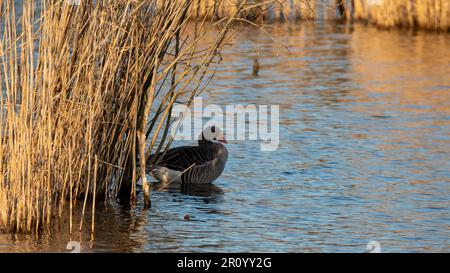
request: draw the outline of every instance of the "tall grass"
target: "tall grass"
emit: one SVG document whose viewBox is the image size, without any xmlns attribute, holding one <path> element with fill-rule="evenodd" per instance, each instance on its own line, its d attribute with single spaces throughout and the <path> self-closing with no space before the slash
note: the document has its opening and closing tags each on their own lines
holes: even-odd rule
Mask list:
<svg viewBox="0 0 450 273">
<path fill-rule="evenodd" d="M 280 0 L 276 1 L 266 0 L 247 0 L 245 4 L 245 9 L 238 12 L 238 16 L 254 21 L 260 22 L 265 21 L 283 20 L 304 18 L 305 19 L 310 19 L 314 18 L 313 8 L 317 0 Z M 214 18 L 216 19 L 225 17 L 236 12 L 242 3 L 240 0 L 194 0 L 199 4 L 192 6 L 190 13 L 198 17 Z"/>
<path fill-rule="evenodd" d="M 211 64 L 220 60 L 219 54 L 238 15 L 246 10 L 246 1 L 241 1 L 234 12 L 216 21 L 196 20 L 188 25 L 192 15 L 188 11 L 196 5 L 194 0 L 127 1 L 123 0 L 81 1 L 81 5 L 70 5 L 65 0 L 25 0 L 19 5 L 12 0 L 0 0 L 2 35 L 0 45 L 0 110 L 0 229 L 15 232 L 41 232 L 49 229 L 56 218 L 60 217 L 66 207 L 83 206 L 83 216 L 90 199 L 107 201 L 121 195 L 136 201 L 136 183 L 141 178 L 146 206 L 150 204 L 150 190 L 145 177 L 146 162 L 152 152 L 166 150 L 171 141 L 167 133 L 170 124 L 172 104 L 182 99 L 189 104 L 203 89 L 208 80 Z M 213 29 L 217 35 L 215 41 L 207 44 L 203 38 Z"/>
<path fill-rule="evenodd" d="M 330 20 L 341 19 L 365 21 L 387 28 L 394 27 L 402 27 L 427 29 L 447 31 L 450 30 L 450 0 L 280 0 L 276 1 L 264 0 L 248 0 L 246 5 L 255 7 L 240 14 L 241 17 L 259 22 L 268 21 L 296 19 L 311 20 L 323 19 Z M 241 1 L 237 0 L 194 0 L 199 4 L 194 6 L 189 13 L 201 18 L 205 17 L 210 18 L 221 18 L 235 12 Z"/>
<path fill-rule="evenodd" d="M 354 14 L 354 18 L 357 20 L 366 20 L 379 26 L 387 28 L 400 26 L 403 27 L 418 28 L 434 30 L 449 31 L 450 29 L 450 0 L 380 0 L 376 1 L 362 0 L 351 0 L 354 4 L 353 8 Z M 372 4 L 379 1 L 378 5 Z"/>
</svg>

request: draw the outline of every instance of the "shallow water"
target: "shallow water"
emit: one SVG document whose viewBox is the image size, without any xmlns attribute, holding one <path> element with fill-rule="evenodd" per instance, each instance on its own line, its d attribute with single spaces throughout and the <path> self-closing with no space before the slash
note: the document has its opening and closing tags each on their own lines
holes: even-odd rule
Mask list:
<svg viewBox="0 0 450 273">
<path fill-rule="evenodd" d="M 69 238 L 67 229 L 38 239 L 25 235 L 0 235 L 0 251 L 64 251 L 68 240 L 81 240 L 82 251 L 110 252 L 201 251 L 302 252 L 364 252 L 368 241 L 377 240 L 383 252 L 450 251 L 450 35 L 422 32 L 383 31 L 361 25 L 349 26 L 315 22 L 296 25 L 271 25 L 268 31 L 279 44 L 266 35 L 250 29 L 238 37 L 234 46 L 223 53 L 223 62 L 203 98 L 204 103 L 229 104 L 280 104 L 280 148 L 275 152 L 261 152 L 256 141 L 231 141 L 228 146 L 230 157 L 223 175 L 211 187 L 181 188 L 173 187 L 154 193 L 152 209 L 144 211 L 141 204 L 134 208 L 121 204 L 114 204 L 97 212 L 95 238 L 91 243 L 89 232 Z M 251 66 L 256 55 L 262 67 L 259 77 L 252 77 Z M 186 214 L 190 214 L 191 220 L 183 220 Z"/>
</svg>

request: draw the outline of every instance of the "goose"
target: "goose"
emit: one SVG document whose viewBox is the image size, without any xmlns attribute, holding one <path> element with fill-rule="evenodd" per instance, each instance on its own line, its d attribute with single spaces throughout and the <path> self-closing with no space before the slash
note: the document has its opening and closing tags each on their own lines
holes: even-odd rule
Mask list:
<svg viewBox="0 0 450 273">
<path fill-rule="evenodd" d="M 162 152 L 156 155 L 152 155 L 152 157 L 156 156 L 156 165 L 150 167 L 150 174 L 159 181 L 164 183 L 203 184 L 211 183 L 215 180 L 223 173 L 228 156 L 228 152 L 226 148 L 223 144 L 228 144 L 218 126 L 209 126 L 204 129 L 199 137 L 198 146 L 185 146 L 169 149 L 166 153 Z"/>
</svg>

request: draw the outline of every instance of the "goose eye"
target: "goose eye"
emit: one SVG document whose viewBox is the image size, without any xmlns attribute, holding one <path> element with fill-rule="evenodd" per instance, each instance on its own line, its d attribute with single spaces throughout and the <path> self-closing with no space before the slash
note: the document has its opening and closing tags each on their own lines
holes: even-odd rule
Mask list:
<svg viewBox="0 0 450 273">
<path fill-rule="evenodd" d="M 215 126 L 212 126 L 211 128 L 211 132 L 214 133 L 215 133 Z"/>
</svg>

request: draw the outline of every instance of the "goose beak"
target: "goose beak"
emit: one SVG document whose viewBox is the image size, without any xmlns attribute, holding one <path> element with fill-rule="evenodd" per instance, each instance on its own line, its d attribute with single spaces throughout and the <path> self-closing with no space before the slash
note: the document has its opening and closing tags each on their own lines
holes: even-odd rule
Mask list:
<svg viewBox="0 0 450 273">
<path fill-rule="evenodd" d="M 218 141 L 225 144 L 228 144 L 227 140 L 224 138 L 221 140 Z"/>
</svg>

